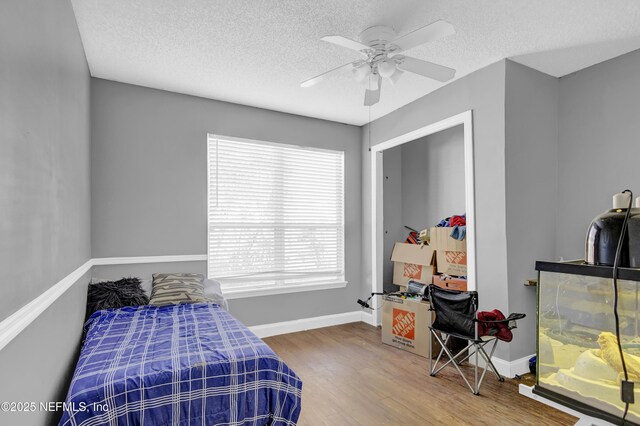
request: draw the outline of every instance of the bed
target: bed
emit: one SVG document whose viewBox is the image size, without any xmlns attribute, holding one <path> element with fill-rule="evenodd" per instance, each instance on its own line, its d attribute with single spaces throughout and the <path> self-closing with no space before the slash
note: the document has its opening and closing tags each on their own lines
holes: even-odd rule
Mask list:
<svg viewBox="0 0 640 426">
<path fill-rule="evenodd" d="M 60 425 L 278 425 L 295 425 L 300 414 L 302 382 L 290 368 L 257 336 L 216 303 L 190 303 L 162 306 L 134 306 L 96 311 L 85 324 L 86 334 L 78 363 L 68 393 Z"/>
</svg>

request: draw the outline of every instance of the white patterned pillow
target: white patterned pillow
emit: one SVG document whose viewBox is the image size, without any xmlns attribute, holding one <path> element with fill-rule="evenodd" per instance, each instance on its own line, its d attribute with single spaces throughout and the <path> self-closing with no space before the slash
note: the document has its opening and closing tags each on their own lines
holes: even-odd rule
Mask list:
<svg viewBox="0 0 640 426">
<path fill-rule="evenodd" d="M 164 305 L 184 303 L 199 303 L 208 301 L 204 294 L 204 289 L 203 282 L 204 278 L 202 274 L 186 273 L 166 273 L 162 274 L 153 274 L 153 284 L 151 298 L 148 304 L 159 306 Z"/>
</svg>

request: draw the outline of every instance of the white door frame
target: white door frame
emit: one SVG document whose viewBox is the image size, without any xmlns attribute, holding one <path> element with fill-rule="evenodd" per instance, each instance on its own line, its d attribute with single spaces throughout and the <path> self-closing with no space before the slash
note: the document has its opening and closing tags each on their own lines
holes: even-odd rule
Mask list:
<svg viewBox="0 0 640 426">
<path fill-rule="evenodd" d="M 467 284 L 468 290 L 477 290 L 476 275 L 475 204 L 473 129 L 472 111 L 468 110 L 459 114 L 401 135 L 372 146 L 370 154 L 371 176 L 371 278 L 372 292 L 381 292 L 383 288 L 383 251 L 384 241 L 383 226 L 384 222 L 383 211 L 383 171 L 382 152 L 386 150 L 459 125 L 463 125 L 464 141 L 465 195 L 466 221 L 467 259 Z M 379 306 L 379 298 L 373 298 L 372 306 L 377 314 L 373 319 L 378 326 L 381 322 Z"/>
</svg>

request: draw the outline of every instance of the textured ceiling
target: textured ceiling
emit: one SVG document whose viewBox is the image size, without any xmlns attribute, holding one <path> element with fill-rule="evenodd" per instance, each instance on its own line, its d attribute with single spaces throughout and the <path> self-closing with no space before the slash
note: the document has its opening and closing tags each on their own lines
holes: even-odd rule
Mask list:
<svg viewBox="0 0 640 426">
<path fill-rule="evenodd" d="M 357 53 L 320 41 L 320 36 L 337 34 L 356 39 L 362 30 L 373 25 L 390 25 L 403 34 L 439 19 L 447 20 L 455 26 L 457 34 L 408 51 L 410 55 L 457 69 L 458 78 L 506 57 L 558 77 L 636 49 L 640 48 L 640 1 L 635 0 L 350 0 L 301 1 L 292 0 L 72 0 L 91 72 L 96 77 L 346 123 L 360 125 L 390 112 L 442 86 L 442 84 L 406 72 L 395 86 L 383 86 L 381 101 L 370 109 L 363 106 L 364 89 L 348 75 L 333 76 L 310 88 L 299 88 L 301 81 L 358 58 Z"/>
</svg>

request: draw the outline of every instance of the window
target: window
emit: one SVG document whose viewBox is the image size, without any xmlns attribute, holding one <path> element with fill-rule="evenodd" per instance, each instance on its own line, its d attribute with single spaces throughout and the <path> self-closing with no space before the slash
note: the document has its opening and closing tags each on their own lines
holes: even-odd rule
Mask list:
<svg viewBox="0 0 640 426">
<path fill-rule="evenodd" d="M 344 286 L 344 178 L 344 152 L 317 149 L 209 135 L 208 142 L 208 276 L 220 281 L 226 293 L 249 296 Z"/>
</svg>

